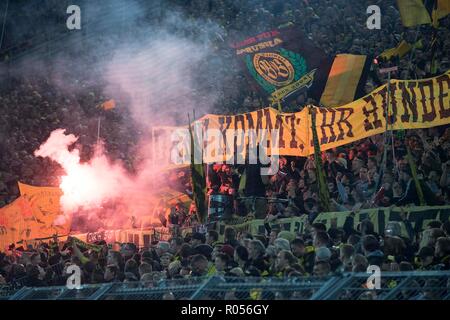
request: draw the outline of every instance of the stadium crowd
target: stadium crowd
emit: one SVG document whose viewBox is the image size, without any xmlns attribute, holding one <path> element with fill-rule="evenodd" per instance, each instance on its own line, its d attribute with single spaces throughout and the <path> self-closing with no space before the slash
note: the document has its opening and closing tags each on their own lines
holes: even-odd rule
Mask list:
<svg viewBox="0 0 450 320">
<path fill-rule="evenodd" d="M 211 276 L 229 276 L 237 279 L 245 277 L 284 277 L 288 278 L 306 276 L 321 278 L 346 272 L 365 272 L 370 264 L 379 266 L 382 271 L 403 271 L 450 270 L 450 222 L 430 221 L 424 231 L 417 234 L 412 231 L 411 237 L 402 237 L 395 229 L 383 234 L 375 234 L 373 224 L 368 220 L 363 221 L 353 230 L 353 214 L 348 217 L 343 228 L 328 227 L 321 223 L 309 224 L 303 234 L 295 234 L 288 231 L 272 229 L 269 235 L 252 235 L 246 232 L 237 233 L 233 226 L 226 227 L 223 241 L 219 241 L 219 234 L 213 230 L 203 233 L 195 232 L 184 237 L 176 236 L 166 241 L 154 242 L 150 248 L 138 249 L 134 243 L 108 245 L 102 240 L 92 246 L 70 238 L 64 242 L 55 241 L 28 248 L 14 248 L 10 255 L 0 254 L 0 284 L 14 287 L 29 286 L 35 287 L 65 285 L 69 276 L 66 272 L 68 267 L 73 264 L 81 267 L 81 282 L 87 284 L 125 282 L 132 286 L 163 287 L 165 281 Z M 401 223 L 413 230 L 407 216 L 403 214 Z M 234 292 L 228 292 L 227 299 L 245 298 L 234 296 Z M 163 298 L 172 299 L 176 297 L 168 291 Z M 423 296 L 405 298 L 428 299 Z"/>
<path fill-rule="evenodd" d="M 443 205 L 449 203 L 449 165 L 450 130 L 443 126 L 430 129 L 409 131 L 406 136 L 394 138 L 394 153 L 388 145 L 386 167 L 383 173 L 384 136 L 380 135 L 365 139 L 353 144 L 325 151 L 322 156 L 324 170 L 331 202 L 330 211 L 344 211 L 377 207 L 421 205 L 419 196 L 408 159 L 407 145 L 411 151 L 412 159 L 423 196 L 423 205 Z M 228 165 L 213 165 L 209 177 L 210 195 L 221 194 L 230 198 L 230 202 L 238 203 L 229 213 L 248 215 L 236 199 L 252 196 L 266 197 L 273 200 L 269 206 L 267 214 L 270 219 L 297 216 L 307 212 L 311 222 L 324 208 L 320 207 L 319 192 L 314 156 L 308 158 L 281 157 L 279 161 L 279 171 L 264 182 L 259 179 L 261 183 L 257 185 L 257 177 L 251 177 L 251 185 L 239 186 L 242 175 L 239 168 Z M 260 218 L 265 218 L 266 212 L 252 212 Z"/>
<path fill-rule="evenodd" d="M 214 90 L 220 98 L 213 107 L 212 113 L 233 114 L 256 110 L 267 106 L 260 94 L 249 82 L 225 39 L 240 38 L 268 28 L 274 28 L 287 23 L 300 24 L 306 33 L 321 49 L 330 54 L 344 53 L 365 54 L 376 56 L 386 49 L 394 47 L 403 39 L 413 43 L 417 34 L 424 44 L 415 50 L 413 54 L 398 61 L 400 71 L 395 77 L 401 79 L 431 77 L 430 60 L 431 26 L 422 26 L 419 32 L 402 26 L 394 0 L 390 5 L 384 1 L 381 5 L 383 26 L 381 30 L 370 30 L 366 28 L 366 8 L 375 1 L 359 1 L 355 4 L 345 0 L 335 1 L 324 0 L 316 1 L 246 1 L 235 3 L 231 0 L 215 1 L 174 1 L 143 6 L 145 13 L 138 22 L 164 27 L 164 18 L 169 14 L 166 6 L 177 5 L 187 21 L 213 21 L 216 25 L 214 37 L 208 37 L 216 50 L 212 56 L 198 66 L 200 70 L 215 70 L 222 80 L 218 86 L 208 87 L 208 91 Z M 131 124 L 128 108 L 121 108 L 105 114 L 95 107 L 108 98 L 103 94 L 105 85 L 96 70 L 91 72 L 69 65 L 63 74 L 53 73 L 57 66 L 50 65 L 48 71 L 30 69 L 26 74 L 6 70 L 14 70 L 14 54 L 6 49 L 2 52 L 4 77 L 0 99 L 0 137 L 0 205 L 8 203 L 18 196 L 17 181 L 38 185 L 58 185 L 59 166 L 46 160 L 34 157 L 33 152 L 52 130 L 62 127 L 80 137 L 79 143 L 83 159 L 89 159 L 96 142 L 97 119 L 100 114 L 105 117 L 102 124 L 102 135 L 110 158 L 122 160 L 131 172 L 136 165 L 136 140 L 139 135 Z M 93 32 L 83 44 L 85 64 L 89 65 L 95 60 L 108 58 L 94 56 L 99 43 L 106 47 L 102 54 L 115 45 L 111 38 L 118 40 L 128 34 L 112 33 L 109 37 Z M 438 65 L 437 74 L 444 72 L 450 67 L 446 54 L 449 50 L 450 41 L 448 24 L 450 19 L 446 18 L 440 21 L 441 25 L 437 32 L 438 45 L 435 56 Z M 170 25 L 174 32 L 189 39 L 196 39 L 212 25 L 205 23 L 192 24 L 183 26 Z M 320 104 L 303 95 L 284 108 L 285 111 L 297 111 L 307 103 Z M 365 88 L 368 93 L 385 80 L 376 70 L 375 65 Z M 67 39 L 68 45 L 63 47 L 68 57 L 80 57 L 80 46 L 73 46 Z M 30 30 L 32 36 L 12 40 L 38 44 L 45 41 Z M 42 59 L 33 55 L 31 60 L 24 60 L 29 64 L 43 65 Z M 61 18 L 54 6 L 44 14 L 54 13 L 55 17 L 52 22 Z M 28 11 L 21 10 L 19 15 L 24 21 Z M 205 88 L 201 88 L 194 94 L 203 95 Z M 427 136 L 436 134 L 436 130 L 430 130 Z M 63 2 L 55 2 L 55 6 L 64 6 Z M 81 63 L 78 59 L 72 63 Z"/>
<path fill-rule="evenodd" d="M 406 145 L 410 148 L 426 204 L 431 205 L 449 204 L 450 168 L 450 130 L 444 126 L 421 130 L 411 130 L 394 136 L 394 152 L 387 150 L 386 170 L 382 173 L 385 142 L 382 134 L 323 153 L 323 162 L 333 211 L 353 211 L 343 226 L 327 228 L 324 224 L 311 222 L 321 211 L 314 158 L 280 158 L 280 172 L 256 186 L 251 194 L 285 201 L 272 201 L 264 212 L 249 212 L 239 201 L 241 168 L 224 165 L 211 165 L 209 181 L 209 194 L 222 194 L 232 197 L 232 213 L 239 215 L 253 214 L 270 222 L 279 218 L 308 214 L 310 224 L 302 235 L 274 229 L 266 234 L 237 233 L 231 226 L 226 228 L 224 241 L 220 242 L 216 231 L 177 236 L 141 249 L 130 243 L 110 247 L 101 241 L 93 250 L 78 245 L 71 239 L 65 242 L 56 240 L 33 247 L 14 247 L 7 253 L 0 253 L 0 284 L 35 286 L 64 285 L 68 276 L 65 271 L 69 265 L 76 264 L 82 268 L 82 283 L 129 282 L 140 280 L 150 286 L 157 286 L 165 279 L 176 279 L 210 275 L 295 277 L 307 275 L 321 277 L 344 272 L 365 272 L 368 265 L 379 265 L 383 271 L 450 270 L 450 222 L 431 221 L 422 231 L 413 229 L 406 213 L 401 222 L 409 232 L 409 237 L 401 236 L 397 231 L 377 234 L 370 220 L 363 220 L 354 230 L 352 218 L 362 208 L 419 205 L 420 199 L 407 156 Z M 348 53 L 377 55 L 386 49 L 396 46 L 401 38 L 413 42 L 416 36 L 415 30 L 402 27 L 394 0 L 389 7 L 383 0 L 383 25 L 381 31 L 370 31 L 365 26 L 367 6 L 382 1 L 278 1 L 274 0 L 237 2 L 224 1 L 173 1 L 184 8 L 191 20 L 200 17 L 217 22 L 225 34 L 216 38 L 217 52 L 227 63 L 217 63 L 218 70 L 225 75 L 223 86 L 217 89 L 221 98 L 213 111 L 232 114 L 255 110 L 265 106 L 261 96 L 248 83 L 222 37 L 289 23 L 300 24 L 317 45 L 329 54 Z M 104 101 L 102 84 L 95 78 L 81 74 L 72 75 L 73 83 L 65 86 L 68 90 L 63 92 L 45 77 L 11 77 L 9 87 L 0 96 L 0 206 L 10 203 L 18 196 L 17 181 L 44 186 L 57 185 L 62 168 L 46 159 L 33 157 L 33 152 L 51 131 L 62 126 L 78 136 L 83 158 L 88 160 L 96 140 L 97 117 L 101 111 L 93 107 Z M 132 172 L 134 161 L 136 134 L 125 108 L 105 114 L 104 135 L 109 158 L 122 160 Z M 400 59 L 398 79 L 431 77 L 429 51 L 431 38 L 422 31 L 424 47 L 417 49 L 411 59 Z M 440 62 L 437 73 L 448 70 L 449 32 L 447 16 L 438 32 L 439 45 L 435 57 Z M 366 88 L 367 93 L 385 80 L 374 70 Z M 302 96 L 285 110 L 296 111 L 306 103 L 318 103 Z M 188 36 L 194 38 L 202 32 L 201 28 Z M 236 298 L 230 293 L 228 299 Z M 173 299 L 169 293 L 165 298 Z"/>
</svg>

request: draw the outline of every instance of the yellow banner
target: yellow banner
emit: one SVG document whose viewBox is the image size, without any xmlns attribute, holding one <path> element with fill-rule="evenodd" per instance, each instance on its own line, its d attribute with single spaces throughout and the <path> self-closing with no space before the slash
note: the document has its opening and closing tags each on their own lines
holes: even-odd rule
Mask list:
<svg viewBox="0 0 450 320">
<path fill-rule="evenodd" d="M 60 198 L 62 195 L 62 189 L 55 187 L 38 187 L 25 184 L 18 182 L 19 189 L 22 196 L 27 198 L 30 204 L 32 214 L 29 221 L 29 226 L 32 234 L 31 238 L 38 238 L 50 236 L 54 234 L 66 234 L 70 231 L 71 221 L 66 217 L 63 214 L 60 207 Z"/>
<path fill-rule="evenodd" d="M 388 130 L 395 130 L 427 128 L 450 123 L 449 89 L 450 79 L 450 70 L 444 74 L 433 78 L 418 80 L 391 80 L 390 87 L 389 103 L 387 85 L 383 85 L 364 97 L 348 104 L 339 107 L 327 108 L 308 106 L 301 111 L 293 113 L 283 113 L 271 108 L 267 108 L 248 113 L 236 115 L 206 115 L 196 122 L 201 125 L 204 134 L 203 141 L 204 161 L 209 163 L 225 161 L 238 154 L 245 156 L 246 150 L 245 146 L 253 139 L 250 133 L 255 132 L 258 142 L 263 137 L 267 137 L 268 145 L 265 153 L 292 156 L 307 156 L 314 153 L 311 129 L 311 112 L 315 112 L 318 137 L 322 151 L 343 145 L 386 131 L 386 120 L 385 111 L 389 104 L 388 120 Z M 272 139 L 274 130 L 278 131 L 278 149 L 272 150 L 273 146 L 277 146 Z M 245 134 L 228 135 L 240 129 Z"/>
<path fill-rule="evenodd" d="M 261 234 L 265 234 L 266 230 L 264 225 L 265 221 L 262 219 L 253 219 L 253 220 L 238 224 L 227 224 L 223 222 L 216 225 L 216 230 L 219 235 L 219 241 L 224 241 L 224 234 L 226 226 L 231 226 L 238 232 L 248 232 L 254 235 Z M 271 229 L 285 230 L 295 234 L 299 233 L 300 234 L 304 233 L 308 218 L 307 215 L 301 215 L 303 216 L 288 218 L 278 219 L 274 221 L 269 223 Z"/>
<path fill-rule="evenodd" d="M 70 233 L 71 221 L 63 216 L 60 207 L 60 199 L 62 192 L 59 188 L 49 187 L 37 187 L 24 184 L 19 182 L 18 184 L 21 196 L 12 203 L 0 209 L 0 250 L 4 250 L 8 245 L 24 240 L 29 240 L 49 237 L 55 234 L 62 235 Z"/>
<path fill-rule="evenodd" d="M 430 221 L 437 220 L 444 222 L 449 220 L 450 216 L 450 206 L 413 206 L 411 207 L 403 207 L 404 214 L 409 217 L 412 227 L 418 230 L 424 229 Z M 398 207 L 388 207 L 384 208 L 374 208 L 361 210 L 355 217 L 352 227 L 356 229 L 358 224 L 362 221 L 368 219 L 373 223 L 375 232 L 379 233 L 383 233 L 389 222 L 395 221 L 400 222 L 402 208 Z M 319 214 L 314 221 L 324 223 L 329 229 L 333 219 L 336 219 L 336 223 L 337 227 L 342 227 L 346 219 L 351 212 L 347 211 L 345 212 L 327 212 Z M 401 235 L 407 237 L 408 234 L 404 223 L 400 223 L 401 229 Z"/>
<path fill-rule="evenodd" d="M 20 197 L 5 207 L 0 208 L 0 252 L 7 250 L 8 246 L 13 243 L 15 243 L 30 236 L 30 231 L 24 218 L 28 215 L 27 205 L 29 205 L 26 198 Z"/>
</svg>

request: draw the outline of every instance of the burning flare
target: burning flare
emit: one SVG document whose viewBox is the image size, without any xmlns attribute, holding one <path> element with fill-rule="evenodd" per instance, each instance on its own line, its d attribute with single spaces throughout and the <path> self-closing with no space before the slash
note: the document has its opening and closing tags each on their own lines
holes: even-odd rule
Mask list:
<svg viewBox="0 0 450 320">
<path fill-rule="evenodd" d="M 47 141 L 41 145 L 39 149 L 35 151 L 35 156 L 48 157 L 57 162 L 64 168 L 66 175 L 61 177 L 61 182 L 60 187 L 64 193 L 61 199 L 62 210 L 66 215 L 74 212 L 80 207 L 87 209 L 99 208 L 103 202 L 121 196 L 124 190 L 131 188 L 133 184 L 126 172 L 122 167 L 116 164 L 111 164 L 103 153 L 100 145 L 97 145 L 95 154 L 89 162 L 84 163 L 80 163 L 79 150 L 75 148 L 69 152 L 69 147 L 79 139 L 72 134 L 66 135 L 64 129 L 56 129 L 51 134 Z"/>
</svg>

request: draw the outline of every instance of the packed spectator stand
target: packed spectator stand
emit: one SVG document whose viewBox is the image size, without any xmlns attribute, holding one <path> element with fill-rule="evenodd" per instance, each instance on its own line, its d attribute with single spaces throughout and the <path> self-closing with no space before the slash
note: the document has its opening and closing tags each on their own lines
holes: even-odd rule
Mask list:
<svg viewBox="0 0 450 320">
<path fill-rule="evenodd" d="M 239 193 L 239 182 L 243 172 L 241 166 L 212 164 L 208 170 L 208 196 L 226 200 L 227 206 L 224 218 L 245 218 L 250 215 L 269 223 L 280 219 L 307 215 L 309 222 L 305 231 L 297 234 L 283 230 L 273 229 L 263 235 L 238 232 L 231 226 L 226 226 L 223 242 L 214 229 L 206 233 L 175 234 L 167 241 L 158 241 L 142 249 L 132 243 L 108 244 L 103 241 L 96 243 L 101 249 L 95 250 L 79 247 L 70 237 L 66 240 L 55 239 L 30 247 L 17 245 L 7 253 L 0 253 L 0 284 L 14 290 L 26 287 L 64 286 L 69 275 L 65 271 L 73 263 L 82 268 L 82 284 L 125 283 L 142 282 L 156 288 L 165 281 L 211 277 L 314 278 L 327 278 L 345 273 L 366 272 L 368 265 L 378 265 L 383 272 L 440 271 L 450 270 L 450 221 L 430 221 L 421 231 L 411 228 L 407 212 L 402 215 L 401 224 L 410 231 L 408 237 L 395 232 L 376 231 L 369 220 L 361 221 L 355 230 L 349 221 L 361 210 L 380 207 L 408 207 L 421 205 L 407 158 L 406 146 L 410 147 L 427 206 L 450 205 L 450 129 L 445 126 L 394 133 L 394 154 L 388 149 L 388 164 L 384 173 L 380 176 L 384 145 L 384 135 L 377 135 L 323 153 L 322 157 L 333 211 L 352 211 L 344 226 L 330 228 L 313 220 L 322 212 L 314 158 L 281 157 L 280 171 L 263 182 L 257 194 Z M 274 27 L 291 22 L 300 24 L 316 45 L 328 53 L 348 52 L 376 56 L 387 48 L 395 47 L 401 37 L 413 42 L 417 30 L 406 29 L 401 25 L 394 1 L 383 1 L 383 31 L 370 31 L 365 28 L 365 7 L 381 1 L 275 1 L 175 1 L 160 2 L 158 13 L 150 6 L 142 19 L 155 27 L 165 19 L 167 2 L 180 7 L 187 20 L 199 18 L 215 22 L 220 30 L 212 41 L 227 64 L 211 59 L 211 63 L 227 80 L 220 86 L 208 88 L 217 91 L 220 98 L 214 107 L 214 113 L 231 114 L 252 111 L 265 107 L 262 96 L 249 85 L 223 39 L 251 28 Z M 39 75 L 20 76 L 11 74 L 0 95 L 0 206 L 8 204 L 18 196 L 17 181 L 44 186 L 58 186 L 62 169 L 50 160 L 34 157 L 33 152 L 51 131 L 62 126 L 78 136 L 83 158 L 90 159 L 96 139 L 98 109 L 94 107 L 104 100 L 102 83 L 91 73 L 71 74 L 72 81 L 63 92 L 49 79 Z M 130 114 L 124 108 L 108 113 L 102 126 L 108 156 L 123 161 L 131 173 L 134 169 L 138 129 L 129 125 Z M 398 79 L 419 79 L 431 76 L 428 51 L 418 48 L 413 55 L 398 61 Z M 442 20 L 438 35 L 440 42 L 436 56 L 440 63 L 437 75 L 449 69 L 449 17 Z M 23 46 L 2 49 L 3 65 L 14 68 L 16 51 L 32 50 L 35 44 L 47 41 L 36 35 L 22 35 Z M 253 196 L 270 199 L 265 207 L 252 211 L 244 200 Z M 173 220 L 182 227 L 190 208 L 173 208 Z M 387 79 L 374 71 L 366 86 L 367 93 Z M 298 111 L 304 104 L 317 102 L 303 96 L 282 111 Z M 193 27 L 189 30 L 174 30 L 194 39 L 204 31 L 206 24 Z M 126 28 L 111 39 L 103 39 L 102 45 L 113 47 L 115 41 L 126 35 Z M 422 26 L 424 49 L 429 47 L 430 37 Z M 404 298 L 433 299 L 432 295 L 420 294 Z M 173 294 L 167 293 L 163 299 L 176 298 Z M 57 13 L 48 13 L 58 22 Z M 364 293 L 355 298 L 369 298 Z M 99 59 L 88 54 L 86 59 Z"/>
</svg>

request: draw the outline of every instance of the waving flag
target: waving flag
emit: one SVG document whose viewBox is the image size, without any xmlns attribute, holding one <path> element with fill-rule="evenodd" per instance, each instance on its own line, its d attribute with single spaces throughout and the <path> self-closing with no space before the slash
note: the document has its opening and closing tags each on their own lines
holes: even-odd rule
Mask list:
<svg viewBox="0 0 450 320">
<path fill-rule="evenodd" d="M 402 22 L 405 27 L 414 27 L 418 25 L 427 24 L 432 24 L 434 28 L 438 28 L 439 24 L 439 20 L 447 16 L 450 12 L 450 0 L 397 0 L 397 4 L 400 12 Z"/>
<path fill-rule="evenodd" d="M 236 56 L 240 59 L 247 74 L 272 104 L 276 104 L 293 99 L 303 94 L 327 105 L 338 105 L 353 101 L 356 96 L 362 96 L 364 92 L 358 94 L 357 90 L 362 88 L 361 83 L 365 82 L 366 76 L 366 69 L 370 61 L 366 56 L 345 54 L 334 57 L 327 55 L 305 36 L 298 26 L 293 25 L 283 28 L 274 29 L 232 44 L 231 46 L 235 51 Z"/>
<path fill-rule="evenodd" d="M 108 110 L 114 109 L 116 107 L 116 103 L 114 99 L 110 99 L 98 105 L 99 108 L 103 108 L 102 109 L 107 111 Z"/>
<path fill-rule="evenodd" d="M 423 24 L 430 24 L 431 22 L 430 16 L 424 4 L 424 0 L 397 0 L 397 5 L 399 9 L 402 22 L 405 27 L 412 27 Z"/>
</svg>

